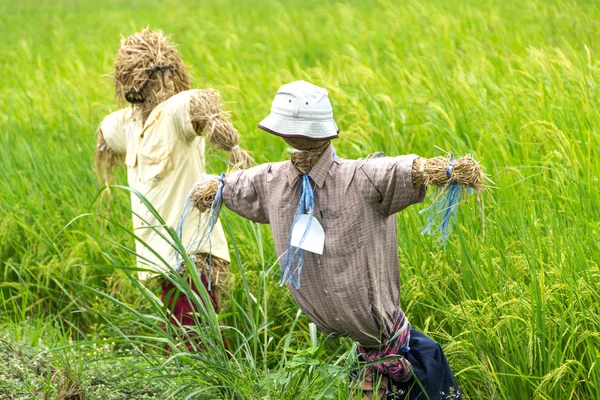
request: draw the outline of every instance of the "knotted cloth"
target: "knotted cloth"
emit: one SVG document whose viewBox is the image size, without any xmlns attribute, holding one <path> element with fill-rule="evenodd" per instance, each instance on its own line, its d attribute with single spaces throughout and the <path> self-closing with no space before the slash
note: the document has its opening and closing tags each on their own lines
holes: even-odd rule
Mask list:
<svg viewBox="0 0 600 400">
<path fill-rule="evenodd" d="M 388 377 L 394 381 L 401 382 L 407 382 L 412 378 L 411 364 L 404 356 L 409 350 L 410 330 L 411 326 L 402 309 L 398 308 L 396 315 L 394 326 L 394 336 L 388 340 L 384 346 L 376 349 L 371 349 L 358 346 L 358 355 L 359 361 L 367 363 L 375 363 L 367 368 L 364 375 L 365 381 L 371 382 L 374 374 L 380 374 Z M 378 362 L 376 361 L 393 357 L 400 357 L 392 360 Z"/>
</svg>

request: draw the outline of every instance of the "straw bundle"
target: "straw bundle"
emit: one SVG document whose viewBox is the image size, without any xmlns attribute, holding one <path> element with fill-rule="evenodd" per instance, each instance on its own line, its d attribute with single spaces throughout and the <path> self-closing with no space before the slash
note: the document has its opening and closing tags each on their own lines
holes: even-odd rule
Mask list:
<svg viewBox="0 0 600 400">
<path fill-rule="evenodd" d="M 191 89 L 191 82 L 188 69 L 175 46 L 161 30 L 156 31 L 145 29 L 126 38 L 122 38 L 115 60 L 115 69 L 114 76 L 116 96 L 120 99 L 125 99 L 126 93 L 132 90 L 142 90 L 143 103 L 133 104 L 134 109 L 140 111 L 144 122 L 155 106 L 177 93 Z M 154 67 L 171 67 L 172 69 L 150 73 Z"/>
<path fill-rule="evenodd" d="M 98 179 L 107 186 L 114 177 L 114 168 L 122 162 L 122 157 L 107 146 L 102 132 L 100 128 L 97 129 L 97 145 L 94 160 L 94 169 Z"/>
<path fill-rule="evenodd" d="M 222 296 L 222 290 L 227 289 L 228 277 L 230 276 L 229 269 L 229 262 L 217 257 L 204 253 L 200 253 L 196 255 L 195 264 L 199 274 L 209 277 L 210 281 L 210 288 L 212 296 L 216 303 L 218 309 L 220 309 Z"/>
<path fill-rule="evenodd" d="M 252 166 L 254 162 L 253 158 L 249 155 L 247 151 L 236 145 L 230 151 L 229 157 L 232 164 L 234 164 L 235 168 L 240 169 L 246 169 Z"/>
<path fill-rule="evenodd" d="M 308 174 L 313 167 L 317 164 L 324 150 L 328 147 L 330 143 L 329 139 L 319 147 L 315 149 L 311 150 L 299 150 L 291 152 L 291 161 L 295 168 L 299 171 L 304 174 Z"/>
<path fill-rule="evenodd" d="M 218 115 L 221 111 L 221 99 L 218 91 L 211 89 L 199 89 L 201 90 L 196 90 L 190 99 L 190 115 L 194 129 L 200 134 L 204 131 L 208 123 L 213 116 Z"/>
<path fill-rule="evenodd" d="M 456 182 L 464 186 L 478 191 L 483 189 L 486 176 L 483 172 L 480 166 L 471 156 L 468 155 L 453 161 L 448 157 L 441 156 L 430 159 L 417 158 L 412 166 L 413 182 L 414 187 L 420 187 L 425 185 L 439 187 L 444 187 L 450 182 Z"/>
<path fill-rule="evenodd" d="M 230 161 L 238 168 L 245 169 L 251 166 L 253 160 L 246 151 L 240 148 L 239 143 L 240 135 L 236 129 L 229 120 L 224 112 L 221 111 L 221 101 L 218 91 L 211 89 L 198 90 L 191 98 L 190 103 L 190 115 L 194 128 L 199 135 L 204 136 L 211 142 L 215 144 L 218 148 L 230 152 Z"/>
<path fill-rule="evenodd" d="M 233 147 L 238 145 L 240 136 L 237 130 L 224 115 L 216 115 L 212 117 L 207 125 L 205 132 L 206 138 L 211 142 L 217 145 L 220 149 L 227 150 L 231 150 Z"/>
<path fill-rule="evenodd" d="M 306 152 L 299 152 L 291 154 L 291 161 L 295 168 L 300 172 L 304 174 L 308 174 L 311 170 L 318 162 L 320 158 L 321 154 L 320 153 Z"/>
<path fill-rule="evenodd" d="M 204 213 L 210 209 L 212 205 L 218 190 L 219 185 L 219 181 L 216 179 L 208 179 L 205 183 L 197 185 L 192 189 L 192 193 L 190 195 L 190 200 L 193 206 L 198 209 L 200 213 Z"/>
<path fill-rule="evenodd" d="M 219 148 L 230 152 L 230 159 L 236 168 L 246 169 L 250 167 L 253 161 L 249 154 L 239 146 L 239 141 L 240 135 L 237 130 L 224 115 L 215 115 L 207 125 L 205 132 L 207 139 Z"/>
</svg>

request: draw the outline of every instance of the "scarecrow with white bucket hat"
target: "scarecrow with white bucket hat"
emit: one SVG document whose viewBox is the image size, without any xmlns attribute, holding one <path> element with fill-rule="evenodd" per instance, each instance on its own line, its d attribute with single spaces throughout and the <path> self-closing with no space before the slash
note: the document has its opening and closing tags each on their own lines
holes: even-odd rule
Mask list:
<svg viewBox="0 0 600 400">
<path fill-rule="evenodd" d="M 130 105 L 106 116 L 99 126 L 96 156 L 96 172 L 108 185 L 113 167 L 124 162 L 127 166 L 129 186 L 144 196 L 172 228 L 177 226 L 184 202 L 188 195 L 187 189 L 194 184 L 205 171 L 205 138 L 219 149 L 229 151 L 231 162 L 242 169 L 250 165 L 251 160 L 247 153 L 239 147 L 239 134 L 221 108 L 221 100 L 218 92 L 212 89 L 193 90 L 187 67 L 176 47 L 163 32 L 145 29 L 121 40 L 116 56 L 114 77 L 117 99 Z M 171 245 L 160 236 L 167 234 L 159 222 L 138 197 L 132 191 L 131 198 L 134 231 L 138 238 L 136 248 L 139 280 L 145 281 L 179 266 Z M 230 261 L 227 243 L 220 222 L 217 221 L 211 235 L 210 246 L 196 248 L 196 266 L 203 282 L 209 292 L 213 307 L 219 312 L 220 300 L 219 292 Z M 162 279 L 162 299 L 169 303 L 174 324 L 184 326 L 195 325 L 192 303 L 167 279 Z M 196 210 L 180 228 L 184 241 L 196 236 L 198 222 L 207 218 Z M 209 275 L 208 260 L 215 271 Z"/>
<path fill-rule="evenodd" d="M 367 398 L 438 399 L 461 398 L 455 379 L 440 345 L 413 327 L 399 305 L 400 271 L 395 213 L 424 200 L 427 184 L 446 187 L 458 181 L 459 186 L 480 189 L 484 176 L 477 164 L 469 157 L 457 160 L 444 157 L 429 160 L 413 155 L 348 160 L 338 157 L 331 141 L 339 136 L 327 90 L 304 81 L 297 81 L 282 86 L 275 96 L 270 115 L 259 123 L 259 128 L 280 137 L 292 147 L 290 161 L 263 164 L 246 170 L 241 170 L 196 185 L 189 199 L 202 211 L 217 212 L 221 201 L 227 208 L 250 220 L 270 225 L 282 271 L 281 283 L 287 284 L 294 299 L 305 314 L 324 332 L 333 336 L 348 336 L 358 343 L 358 361 L 371 364 L 353 374 L 351 387 L 363 392 Z"/>
</svg>

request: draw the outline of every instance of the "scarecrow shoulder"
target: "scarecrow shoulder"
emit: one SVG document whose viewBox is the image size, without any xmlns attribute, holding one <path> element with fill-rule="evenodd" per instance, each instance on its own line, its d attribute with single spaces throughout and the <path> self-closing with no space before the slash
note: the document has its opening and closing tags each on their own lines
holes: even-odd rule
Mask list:
<svg viewBox="0 0 600 400">
<path fill-rule="evenodd" d="M 131 116 L 131 107 L 126 107 L 113 112 L 106 116 L 101 123 L 101 126 L 106 124 L 105 128 L 109 128 L 111 126 L 124 125 Z"/>
<path fill-rule="evenodd" d="M 270 170 L 273 173 L 282 173 L 288 168 L 289 168 L 290 161 L 289 160 L 280 162 L 275 162 L 264 164 L 261 165 L 268 165 Z"/>
<path fill-rule="evenodd" d="M 267 204 L 265 200 L 266 187 L 265 189 L 266 176 L 271 169 L 272 164 L 263 164 L 244 170 L 238 170 L 233 172 L 227 177 L 225 185 L 223 189 L 223 200 L 225 205 L 234 212 L 243 217 L 259 223 L 269 223 L 269 216 Z"/>
<path fill-rule="evenodd" d="M 126 153 L 126 138 L 125 125 L 128 124 L 131 118 L 131 108 L 124 108 L 110 114 L 104 118 L 99 127 L 107 146 L 111 149 L 118 153 Z"/>
<path fill-rule="evenodd" d="M 181 138 L 186 141 L 192 141 L 196 136 L 196 130 L 193 125 L 195 114 L 202 114 L 204 111 L 196 109 L 194 100 L 197 96 L 198 90 L 188 90 L 176 94 L 156 106 L 152 113 L 156 115 L 162 115 L 162 118 L 167 118 L 172 130 Z"/>
<path fill-rule="evenodd" d="M 397 156 L 393 157 L 380 155 L 376 157 L 372 157 L 372 155 L 364 159 L 357 160 L 359 168 L 366 170 L 373 170 L 373 172 L 385 172 L 394 169 L 399 169 L 411 171 L 412 163 L 418 156 L 412 154 L 410 155 Z"/>
<path fill-rule="evenodd" d="M 355 179 L 360 191 L 367 202 L 377 211 L 386 216 L 391 215 L 403 209 L 412 204 L 422 201 L 425 192 L 420 188 L 414 188 L 412 181 L 412 164 L 417 155 L 407 155 L 405 156 L 372 158 L 359 161 Z"/>
<path fill-rule="evenodd" d="M 246 169 L 241 169 L 231 172 L 228 176 L 226 181 L 228 185 L 236 184 L 241 181 L 251 182 L 253 185 L 257 186 L 261 185 L 261 181 L 266 181 L 268 174 L 273 171 L 274 163 L 265 163 Z"/>
<path fill-rule="evenodd" d="M 200 88 L 198 89 L 193 89 L 188 91 L 186 91 L 191 93 L 191 95 L 202 97 L 207 99 L 207 101 L 217 102 L 221 102 L 221 97 L 219 91 L 215 89 L 209 88 Z"/>
<path fill-rule="evenodd" d="M 188 105 L 192 97 L 198 90 L 188 90 L 176 94 L 172 96 L 165 100 L 157 106 L 163 109 L 173 112 L 179 109 Z"/>
</svg>

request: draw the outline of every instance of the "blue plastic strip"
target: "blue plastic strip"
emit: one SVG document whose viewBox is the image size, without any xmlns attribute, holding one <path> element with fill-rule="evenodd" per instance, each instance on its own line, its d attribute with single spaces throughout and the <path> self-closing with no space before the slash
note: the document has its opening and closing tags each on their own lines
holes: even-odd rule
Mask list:
<svg viewBox="0 0 600 400">
<path fill-rule="evenodd" d="M 217 222 L 219 214 L 223 201 L 223 189 L 225 182 L 225 173 L 222 173 L 218 179 L 220 182 L 214 199 L 208 212 L 208 218 L 204 219 L 199 225 L 196 236 L 194 236 L 186 246 L 186 252 L 191 256 L 195 256 L 198 252 L 200 248 L 208 248 L 208 253 L 211 254 L 211 243 L 212 233 Z M 183 211 L 176 230 L 179 239 L 183 242 L 183 227 L 186 219 L 192 210 L 193 206 L 188 196 L 184 205 Z M 209 269 L 208 290 L 211 290 L 212 272 L 212 259 L 209 259 Z M 182 260 L 180 254 L 176 252 L 176 269 L 182 265 Z M 208 246 L 205 245 L 208 241 Z"/>
<path fill-rule="evenodd" d="M 302 271 L 304 250 L 299 247 L 293 247 L 290 243 L 286 252 L 286 257 L 280 281 L 280 285 L 292 283 L 296 289 L 300 289 L 300 276 Z M 300 245 L 303 243 L 309 231 L 314 211 L 314 194 L 308 174 L 302 174 L 302 187 L 300 199 L 294 216 L 294 220 L 290 232 L 290 238 L 296 224 L 300 216 L 308 213 L 309 217 L 309 222 L 301 239 Z M 295 269 L 293 266 L 296 260 Z"/>
<path fill-rule="evenodd" d="M 428 217 L 427 222 L 421 233 L 422 235 L 427 234 L 433 235 L 438 234 L 438 241 L 445 246 L 455 223 L 458 210 L 462 197 L 463 187 L 457 181 L 450 181 L 447 186 L 442 189 L 442 193 L 437 197 L 432 206 L 425 209 L 419 213 L 428 213 Z M 446 171 L 447 176 L 451 178 L 452 169 L 456 162 L 452 153 L 450 155 L 450 163 Z M 473 192 L 469 189 L 469 193 Z"/>
</svg>

